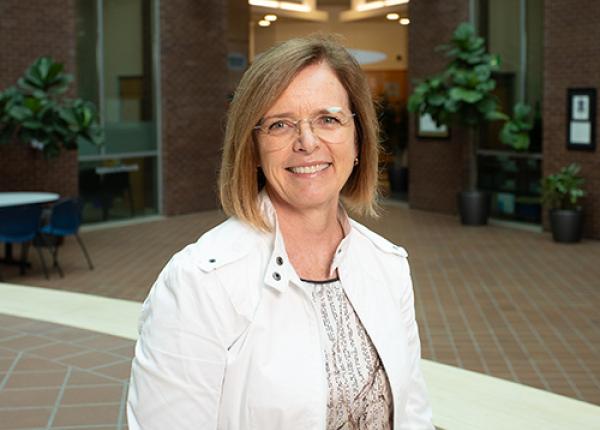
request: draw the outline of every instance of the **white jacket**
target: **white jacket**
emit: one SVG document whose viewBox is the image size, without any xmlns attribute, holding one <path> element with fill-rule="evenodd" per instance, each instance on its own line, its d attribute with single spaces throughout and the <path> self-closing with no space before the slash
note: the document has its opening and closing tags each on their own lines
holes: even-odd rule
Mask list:
<svg viewBox="0 0 600 430">
<path fill-rule="evenodd" d="M 135 430 L 325 430 L 328 389 L 324 364 L 324 335 L 317 311 L 287 257 L 279 228 L 272 234 L 261 233 L 232 217 L 205 234 L 196 242 L 175 255 L 160 274 L 143 306 L 138 340 L 133 361 L 128 403 L 129 429 Z M 350 231 L 337 250 L 332 269 L 337 269 L 343 288 L 376 348 L 389 378 L 394 404 L 394 429 L 433 430 L 425 385 L 420 369 L 420 344 L 414 310 L 413 293 L 406 252 L 354 221 L 350 221 Z M 275 219 L 271 203 L 266 199 L 265 209 L 271 219 Z"/>
</svg>

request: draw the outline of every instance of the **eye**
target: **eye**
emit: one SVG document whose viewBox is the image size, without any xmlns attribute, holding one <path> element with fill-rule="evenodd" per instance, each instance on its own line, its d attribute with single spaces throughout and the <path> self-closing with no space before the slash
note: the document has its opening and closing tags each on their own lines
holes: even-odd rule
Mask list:
<svg viewBox="0 0 600 430">
<path fill-rule="evenodd" d="M 316 124 L 320 126 L 327 127 L 335 127 L 342 124 L 339 118 L 335 116 L 331 115 L 323 115 L 319 117 L 318 117 L 316 121 Z"/>
<path fill-rule="evenodd" d="M 272 123 L 268 124 L 268 129 L 269 133 L 279 133 L 284 132 L 295 126 L 287 120 L 274 120 Z"/>
</svg>

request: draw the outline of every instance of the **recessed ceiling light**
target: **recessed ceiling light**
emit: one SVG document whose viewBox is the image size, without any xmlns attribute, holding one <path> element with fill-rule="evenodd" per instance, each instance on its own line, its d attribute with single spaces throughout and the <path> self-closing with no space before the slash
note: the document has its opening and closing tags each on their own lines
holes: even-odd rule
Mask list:
<svg viewBox="0 0 600 430">
<path fill-rule="evenodd" d="M 400 17 L 398 13 L 388 13 L 386 16 L 387 19 L 393 21 L 398 20 Z"/>
<path fill-rule="evenodd" d="M 277 16 L 274 14 L 267 14 L 266 16 L 265 14 L 264 20 L 266 20 L 272 22 L 276 21 L 277 20 Z"/>
<path fill-rule="evenodd" d="M 267 20 L 260 20 L 258 23 L 259 26 L 262 27 L 267 27 L 271 25 L 271 22 Z"/>
<path fill-rule="evenodd" d="M 410 19 L 406 18 L 401 18 L 399 22 L 400 22 L 401 25 L 406 25 L 410 24 Z"/>
</svg>

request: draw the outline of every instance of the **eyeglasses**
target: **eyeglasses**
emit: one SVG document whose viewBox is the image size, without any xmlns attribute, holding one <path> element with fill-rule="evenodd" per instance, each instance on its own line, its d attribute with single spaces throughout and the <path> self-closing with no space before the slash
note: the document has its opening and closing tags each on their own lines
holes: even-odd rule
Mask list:
<svg viewBox="0 0 600 430">
<path fill-rule="evenodd" d="M 270 141 L 279 144 L 284 144 L 289 143 L 302 132 L 300 127 L 302 122 L 307 122 L 309 125 L 313 134 L 321 140 L 330 143 L 340 143 L 346 139 L 348 130 L 355 113 L 347 114 L 341 111 L 332 113 L 330 112 L 317 114 L 316 117 L 294 120 L 290 118 L 283 118 L 273 117 L 265 119 L 253 129 L 266 135 Z"/>
</svg>

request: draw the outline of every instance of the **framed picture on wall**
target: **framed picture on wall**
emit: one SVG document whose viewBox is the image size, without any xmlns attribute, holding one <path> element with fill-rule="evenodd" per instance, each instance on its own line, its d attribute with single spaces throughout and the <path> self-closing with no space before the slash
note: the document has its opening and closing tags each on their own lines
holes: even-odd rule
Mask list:
<svg viewBox="0 0 600 430">
<path fill-rule="evenodd" d="M 569 88 L 567 92 L 567 148 L 577 150 L 587 150 L 591 151 L 595 150 L 596 145 L 595 138 L 596 96 L 596 88 Z"/>
<path fill-rule="evenodd" d="M 448 139 L 450 135 L 449 128 L 444 125 L 438 126 L 429 114 L 424 114 L 417 117 L 417 122 L 416 129 L 418 138 L 443 139 Z"/>
</svg>

